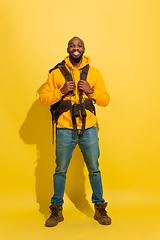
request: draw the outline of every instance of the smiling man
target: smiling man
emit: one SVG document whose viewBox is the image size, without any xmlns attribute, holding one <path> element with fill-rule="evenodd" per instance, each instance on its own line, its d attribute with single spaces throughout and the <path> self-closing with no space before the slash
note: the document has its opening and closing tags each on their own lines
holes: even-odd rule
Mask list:
<svg viewBox="0 0 160 240">
<path fill-rule="evenodd" d="M 76 37 L 75 37 L 71 39 L 68 44 L 67 52 L 69 53 L 71 61 L 78 63 L 81 63 L 82 62 L 82 58 L 84 51 L 85 53 L 84 42 L 82 40 Z M 75 48 L 75 44 L 77 44 L 78 48 Z"/>
<path fill-rule="evenodd" d="M 96 118 L 94 110 L 94 103 L 105 108 L 108 105 L 110 98 L 105 86 L 103 79 L 99 71 L 89 65 L 90 61 L 89 57 L 84 56 L 85 48 L 84 43 L 79 37 L 73 37 L 68 43 L 67 51 L 69 55 L 65 57 L 64 62 L 58 65 L 58 67 L 52 69 L 39 98 L 42 105 L 47 106 L 52 105 L 59 102 L 59 108 L 57 120 L 56 143 L 56 167 L 53 179 L 54 179 L 54 194 L 51 200 L 51 207 L 50 205 L 51 215 L 45 222 L 45 226 L 50 227 L 56 226 L 60 222 L 64 220 L 62 212 L 63 198 L 64 194 L 67 170 L 72 156 L 73 151 L 78 143 L 83 155 L 85 163 L 89 172 L 89 178 L 93 192 L 92 195 L 92 201 L 95 207 L 95 212 L 94 219 L 103 225 L 107 225 L 111 224 L 111 220 L 106 211 L 107 202 L 103 198 L 103 191 L 98 159 L 100 154 L 99 147 L 99 141 L 96 126 Z M 66 75 L 70 77 L 68 81 Z"/>
</svg>

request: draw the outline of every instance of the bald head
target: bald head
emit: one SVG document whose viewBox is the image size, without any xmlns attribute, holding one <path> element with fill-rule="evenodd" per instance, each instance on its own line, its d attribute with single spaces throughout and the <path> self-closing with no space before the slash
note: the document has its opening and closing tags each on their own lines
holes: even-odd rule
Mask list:
<svg viewBox="0 0 160 240">
<path fill-rule="evenodd" d="M 68 48 L 72 42 L 76 39 L 80 41 L 79 42 L 83 45 L 83 48 L 85 48 L 83 40 L 76 36 L 74 37 L 73 38 L 69 40 L 68 44 Z"/>
</svg>

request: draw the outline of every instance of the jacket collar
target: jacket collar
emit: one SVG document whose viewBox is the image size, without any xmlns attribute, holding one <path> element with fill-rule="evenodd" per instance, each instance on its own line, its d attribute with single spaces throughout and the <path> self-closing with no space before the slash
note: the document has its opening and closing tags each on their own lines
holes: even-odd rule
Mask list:
<svg viewBox="0 0 160 240">
<path fill-rule="evenodd" d="M 86 56 L 83 55 L 82 58 L 82 62 L 79 68 L 77 69 L 80 70 L 90 63 L 90 58 Z M 70 59 L 68 55 L 67 57 L 65 57 L 64 61 L 65 59 L 65 63 L 68 68 L 74 70 L 72 69 L 76 70 L 75 69 L 71 62 L 70 63 Z"/>
</svg>

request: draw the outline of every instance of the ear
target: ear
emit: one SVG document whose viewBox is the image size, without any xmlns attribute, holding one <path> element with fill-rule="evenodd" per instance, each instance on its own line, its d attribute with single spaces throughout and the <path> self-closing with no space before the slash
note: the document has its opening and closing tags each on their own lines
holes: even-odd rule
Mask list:
<svg viewBox="0 0 160 240">
<path fill-rule="evenodd" d="M 85 52 L 85 47 L 84 49 L 84 54 Z"/>
<path fill-rule="evenodd" d="M 67 47 L 67 53 L 69 53 L 69 49 Z"/>
</svg>

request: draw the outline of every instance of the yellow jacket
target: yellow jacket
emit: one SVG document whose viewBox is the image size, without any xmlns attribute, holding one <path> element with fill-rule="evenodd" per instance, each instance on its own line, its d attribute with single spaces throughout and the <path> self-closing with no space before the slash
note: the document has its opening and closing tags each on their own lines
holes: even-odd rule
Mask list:
<svg viewBox="0 0 160 240">
<path fill-rule="evenodd" d="M 39 97 L 40 101 L 43 106 L 48 106 L 53 104 L 57 102 L 61 99 L 63 95 L 60 90 L 63 86 L 66 81 L 59 69 L 55 69 L 55 70 L 51 72 Z M 107 91 L 102 77 L 98 69 L 94 68 L 90 66 L 89 69 L 87 77 L 87 81 L 94 90 L 94 92 L 95 93 L 86 95 L 87 94 L 83 93 L 83 99 L 89 98 L 95 100 L 96 104 L 100 106 L 106 107 L 109 103 L 110 97 Z M 76 88 L 74 92 L 76 96 L 71 96 L 71 94 L 66 95 L 63 100 L 71 100 L 71 104 L 77 103 L 78 105 L 79 101 L 79 92 L 77 86 L 77 84 L 80 79 L 80 74 L 82 70 L 83 66 L 84 67 L 91 62 L 90 61 L 89 57 L 85 56 L 83 56 L 82 62 L 79 68 L 77 69 L 74 68 L 70 61 L 69 56 L 68 56 L 64 59 L 65 61 L 65 65 L 70 72 L 72 76 L 74 83 L 75 81 Z M 59 128 L 64 128 L 73 129 L 72 119 L 71 118 L 70 111 L 67 111 L 60 115 L 57 126 Z M 86 119 L 86 123 L 85 127 L 86 129 L 92 127 L 96 125 L 96 116 L 88 110 L 86 110 L 87 115 Z M 76 117 L 77 129 L 81 129 L 82 127 L 82 120 L 81 115 L 78 119 Z"/>
</svg>

